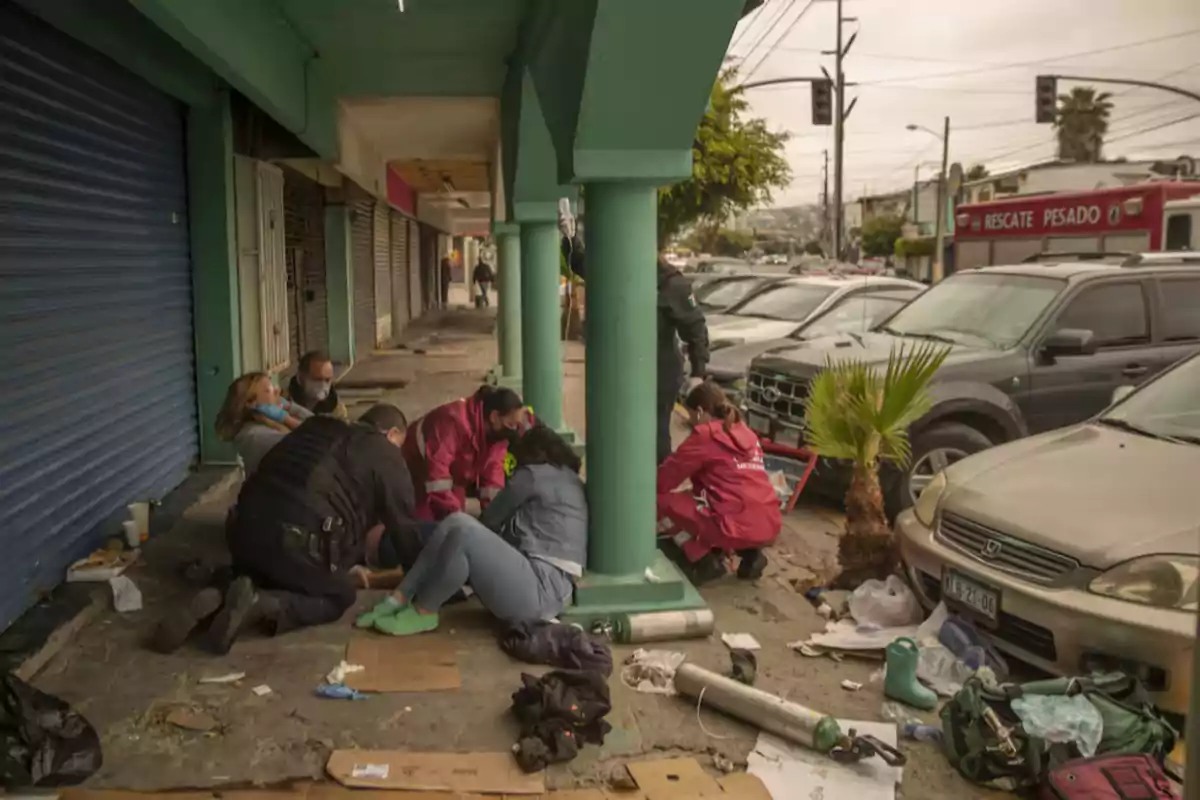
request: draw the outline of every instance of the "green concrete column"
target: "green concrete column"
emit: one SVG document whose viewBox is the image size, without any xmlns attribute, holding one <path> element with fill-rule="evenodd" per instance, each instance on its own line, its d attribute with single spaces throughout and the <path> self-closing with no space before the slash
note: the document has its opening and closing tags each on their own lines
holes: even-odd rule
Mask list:
<svg viewBox="0 0 1200 800">
<path fill-rule="evenodd" d="M 327 204 L 325 208 L 325 245 L 327 310 L 330 357 L 337 363 L 349 365 L 355 361 L 355 341 L 353 323 L 353 279 L 348 208 L 343 204 Z"/>
<path fill-rule="evenodd" d="M 541 421 L 556 430 L 563 429 L 562 374 L 562 348 L 560 332 L 559 263 L 560 241 L 556 221 L 520 221 L 520 261 L 521 265 L 520 288 L 522 327 L 521 345 L 524 398 Z"/>
<path fill-rule="evenodd" d="M 657 194 L 654 186 L 636 183 L 592 182 L 585 184 L 587 211 L 587 291 L 586 295 L 587 363 L 586 380 L 588 453 L 587 476 L 589 499 L 589 570 L 607 575 L 635 574 L 640 576 L 655 557 L 656 461 L 656 302 Z"/>
<path fill-rule="evenodd" d="M 494 227 L 497 249 L 499 308 L 500 361 L 503 377 L 520 379 L 523 375 L 522 360 L 522 299 L 520 226 L 514 223 L 497 223 Z"/>
<path fill-rule="evenodd" d="M 236 464 L 236 454 L 231 443 L 218 441 L 214 429 L 215 419 L 229 385 L 241 372 L 239 289 L 236 254 L 232 120 L 228 92 L 219 92 L 208 104 L 189 106 L 186 125 L 190 231 L 193 274 L 194 330 L 201 461 L 208 464 Z"/>
</svg>

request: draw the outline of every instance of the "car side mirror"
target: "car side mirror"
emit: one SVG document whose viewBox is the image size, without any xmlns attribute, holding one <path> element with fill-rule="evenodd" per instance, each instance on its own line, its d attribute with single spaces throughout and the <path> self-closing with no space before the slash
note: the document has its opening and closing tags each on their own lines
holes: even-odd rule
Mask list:
<svg viewBox="0 0 1200 800">
<path fill-rule="evenodd" d="M 1133 393 L 1135 387 L 1131 385 L 1122 385 L 1115 388 L 1112 395 L 1112 404 L 1116 404 Z"/>
<path fill-rule="evenodd" d="M 1092 355 L 1097 351 L 1093 332 L 1089 330 L 1064 328 L 1053 333 L 1042 342 L 1041 351 L 1046 357 Z"/>
</svg>

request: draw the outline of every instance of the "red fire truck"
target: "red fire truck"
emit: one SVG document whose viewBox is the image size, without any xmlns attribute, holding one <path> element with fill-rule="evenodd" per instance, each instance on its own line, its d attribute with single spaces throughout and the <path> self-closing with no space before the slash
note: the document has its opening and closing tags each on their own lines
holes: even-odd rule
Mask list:
<svg viewBox="0 0 1200 800">
<path fill-rule="evenodd" d="M 1164 212 L 1168 203 L 1200 195 L 1200 182 L 1167 182 L 1163 181 L 1084 192 L 1061 193 L 1015 198 L 958 206 L 955 216 L 955 271 L 998 264 L 1014 264 L 1038 253 L 1061 252 L 1151 252 L 1165 249 Z"/>
</svg>

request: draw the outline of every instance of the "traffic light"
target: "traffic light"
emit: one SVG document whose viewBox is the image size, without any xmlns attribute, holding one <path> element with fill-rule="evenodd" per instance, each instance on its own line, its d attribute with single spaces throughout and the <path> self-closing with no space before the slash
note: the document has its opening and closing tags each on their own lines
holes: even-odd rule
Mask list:
<svg viewBox="0 0 1200 800">
<path fill-rule="evenodd" d="M 832 99 L 833 89 L 832 81 L 827 79 L 821 79 L 812 81 L 812 124 L 817 125 L 832 125 L 833 103 Z"/>
<path fill-rule="evenodd" d="M 1036 78 L 1036 114 L 1035 119 L 1037 123 L 1055 123 L 1057 116 L 1057 77 L 1043 75 Z"/>
</svg>

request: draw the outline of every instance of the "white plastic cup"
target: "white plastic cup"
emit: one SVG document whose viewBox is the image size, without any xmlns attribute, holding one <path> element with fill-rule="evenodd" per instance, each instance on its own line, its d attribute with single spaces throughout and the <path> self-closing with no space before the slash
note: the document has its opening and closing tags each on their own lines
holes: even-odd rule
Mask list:
<svg viewBox="0 0 1200 800">
<path fill-rule="evenodd" d="M 127 545 L 131 548 L 136 548 L 140 546 L 141 540 L 141 536 L 136 521 L 133 520 L 123 521 L 124 532 Z"/>
<path fill-rule="evenodd" d="M 136 523 L 136 528 L 138 535 L 138 542 L 148 539 L 150 530 L 149 525 L 150 506 L 148 502 L 135 502 L 127 506 L 132 522 Z"/>
</svg>

